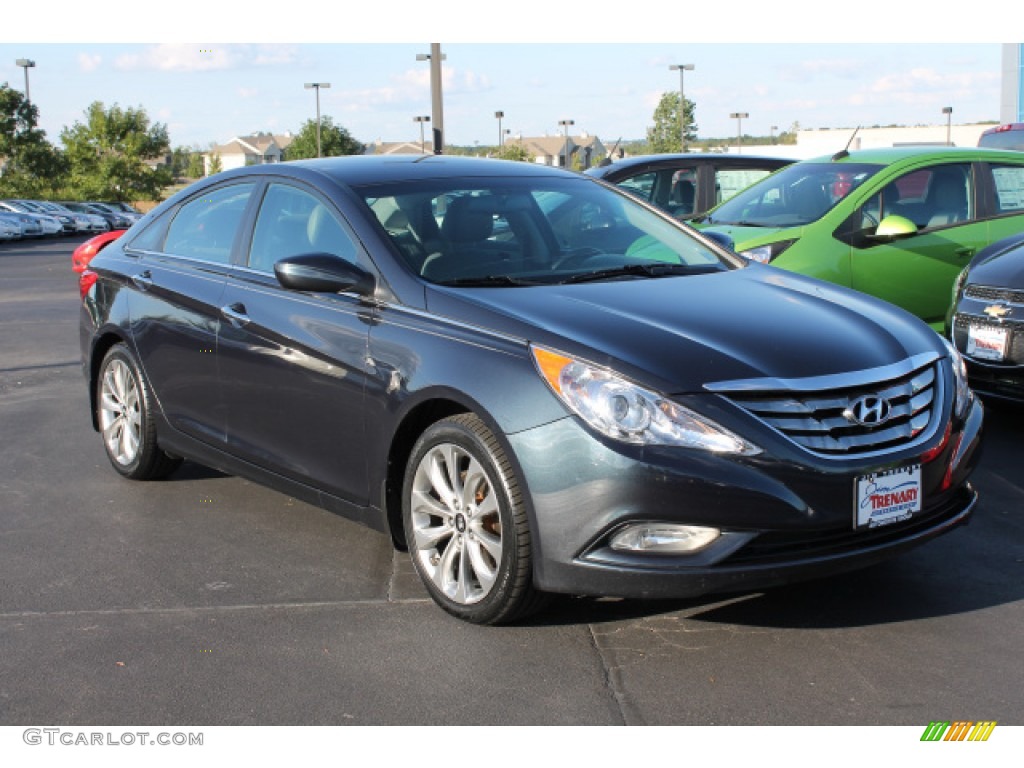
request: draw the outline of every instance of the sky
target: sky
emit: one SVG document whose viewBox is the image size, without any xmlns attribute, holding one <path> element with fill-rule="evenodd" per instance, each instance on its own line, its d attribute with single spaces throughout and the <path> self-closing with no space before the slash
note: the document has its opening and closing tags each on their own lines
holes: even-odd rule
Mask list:
<svg viewBox="0 0 1024 768">
<path fill-rule="evenodd" d="M 593 4 L 594 18 L 583 18 L 578 3 L 562 14 L 538 0 L 496 4 L 458 0 L 402 8 L 406 0 L 356 12 L 337 3 L 309 6 L 308 17 L 318 23 L 295 23 L 284 5 L 272 13 L 243 14 L 213 4 L 184 0 L 156 20 L 137 16 L 93 27 L 66 18 L 34 42 L 20 42 L 7 22 L 0 32 L 0 81 L 23 91 L 24 71 L 14 60 L 31 58 L 30 97 L 40 110 L 40 125 L 56 143 L 63 129 L 81 121 L 92 101 L 144 109 L 152 121 L 166 124 L 172 145 L 205 148 L 251 132 L 295 132 L 316 114 L 316 96 L 303 83 L 330 82 L 320 93 L 320 110 L 362 142 L 420 140 L 414 116 L 430 114 L 429 64 L 415 59 L 439 39 L 445 55 L 443 89 L 446 142 L 461 145 L 494 145 L 498 139 L 497 110 L 505 112 L 501 127 L 521 136 L 561 135 L 560 120 L 573 119 L 572 133 L 598 135 L 605 144 L 644 137 L 661 94 L 679 90 L 679 73 L 668 69 L 672 63 L 694 64 L 685 74 L 684 93 L 693 103 L 700 137 L 734 136 L 738 127 L 730 113 L 747 112 L 743 132 L 759 136 L 790 129 L 946 123 L 941 108 L 952 105 L 955 124 L 999 119 L 1001 48 L 999 42 L 972 38 L 938 24 L 933 30 L 874 0 L 856 5 L 857 24 L 839 24 L 834 6 L 823 15 L 820 4 L 795 0 L 765 16 L 739 10 L 730 20 L 705 3 L 684 14 L 680 2 L 645 5 L 634 19 L 627 4 Z M 820 31 L 841 27 L 872 30 L 873 38 L 818 41 Z M 886 39 L 877 30 L 914 30 L 900 39 Z M 440 20 L 423 22 L 423 10 L 437 7 Z M 213 32 L 222 43 L 197 39 Z M 867 23 L 874 12 L 884 23 Z"/>
</svg>

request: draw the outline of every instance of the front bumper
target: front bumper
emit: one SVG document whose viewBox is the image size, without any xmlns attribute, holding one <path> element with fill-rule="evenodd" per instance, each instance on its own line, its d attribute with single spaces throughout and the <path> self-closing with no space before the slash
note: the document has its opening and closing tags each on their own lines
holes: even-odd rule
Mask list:
<svg viewBox="0 0 1024 768">
<path fill-rule="evenodd" d="M 891 557 L 965 523 L 974 511 L 978 496 L 967 481 L 979 457 L 983 409 L 975 399 L 961 427 L 914 450 L 871 460 L 794 461 L 769 452 L 753 458 L 715 456 L 695 451 L 638 448 L 631 451 L 599 441 L 572 417 L 509 437 L 529 490 L 534 539 L 536 587 L 550 592 L 644 598 L 690 597 L 709 593 L 750 590 L 857 569 Z M 935 455 L 922 465 L 922 510 L 906 521 L 871 529 L 854 529 L 855 477 L 885 468 L 920 463 L 927 450 Z M 715 527 L 724 535 L 707 549 L 688 555 L 621 553 L 608 546 L 609 537 L 628 522 L 652 522 Z"/>
<path fill-rule="evenodd" d="M 963 307 L 952 318 L 950 338 L 964 356 L 967 364 L 970 387 L 984 396 L 1024 403 L 1024 322 L 1018 319 L 995 320 L 984 315 L 983 308 L 986 302 L 966 298 L 962 300 Z M 1006 359 L 1000 361 L 980 360 L 967 354 L 968 332 L 972 325 L 1005 328 L 1009 336 Z"/>
</svg>

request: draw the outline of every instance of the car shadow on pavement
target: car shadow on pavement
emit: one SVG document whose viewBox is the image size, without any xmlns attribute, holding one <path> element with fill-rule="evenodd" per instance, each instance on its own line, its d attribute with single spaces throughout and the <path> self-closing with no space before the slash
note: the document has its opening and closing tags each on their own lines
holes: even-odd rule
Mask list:
<svg viewBox="0 0 1024 768">
<path fill-rule="evenodd" d="M 186 461 L 162 481 L 167 482 L 175 482 L 228 478 L 232 476 L 218 470 L 190 461 Z"/>
</svg>

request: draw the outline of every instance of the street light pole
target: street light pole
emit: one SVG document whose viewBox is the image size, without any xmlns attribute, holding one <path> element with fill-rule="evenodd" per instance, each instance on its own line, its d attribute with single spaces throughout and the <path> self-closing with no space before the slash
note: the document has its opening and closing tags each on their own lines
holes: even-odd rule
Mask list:
<svg viewBox="0 0 1024 768">
<path fill-rule="evenodd" d="M 24 58 L 15 60 L 16 66 L 24 68 L 25 90 L 25 99 L 26 103 L 31 103 L 29 89 L 29 74 L 28 72 L 29 68 L 34 68 L 37 64 L 32 60 Z"/>
<path fill-rule="evenodd" d="M 569 164 L 569 131 L 568 133 L 569 126 L 574 125 L 574 120 L 568 119 L 560 120 L 558 124 L 564 128 L 565 137 L 564 144 L 564 167 L 568 168 Z"/>
<path fill-rule="evenodd" d="M 322 157 L 321 140 L 321 124 L 320 101 L 320 88 L 331 88 L 331 83 L 317 83 L 305 83 L 305 89 L 314 89 L 316 92 L 316 112 L 317 116 L 316 120 L 317 136 L 317 158 Z"/>
<path fill-rule="evenodd" d="M 951 137 L 951 117 L 953 110 L 952 106 L 942 107 L 942 113 L 947 116 L 947 138 L 946 142 L 947 146 L 952 146 Z"/>
<path fill-rule="evenodd" d="M 738 154 L 742 154 L 742 119 L 749 118 L 749 113 L 743 112 L 729 113 L 731 118 L 737 119 L 738 125 Z"/>
<path fill-rule="evenodd" d="M 432 103 L 433 141 L 433 148 L 434 154 L 443 154 L 444 140 L 442 82 L 442 63 L 447 57 L 441 53 L 440 43 L 431 43 L 431 54 L 416 54 L 416 61 L 430 61 L 430 72 Z"/>
<path fill-rule="evenodd" d="M 669 67 L 670 71 L 678 70 L 680 77 L 680 107 L 679 114 L 681 145 L 681 151 L 685 153 L 687 151 L 686 142 L 686 121 L 685 117 L 686 109 L 686 104 L 684 90 L 684 71 L 692 71 L 696 68 L 694 64 L 674 64 Z"/>
<path fill-rule="evenodd" d="M 420 127 L 421 143 L 421 153 L 426 154 L 425 146 L 424 127 L 424 123 L 430 121 L 430 116 L 417 116 L 413 118 L 415 122 L 419 123 Z"/>
<path fill-rule="evenodd" d="M 503 145 L 502 119 L 504 116 L 504 111 L 496 111 L 494 114 L 498 121 L 498 146 L 499 152 Z"/>
</svg>

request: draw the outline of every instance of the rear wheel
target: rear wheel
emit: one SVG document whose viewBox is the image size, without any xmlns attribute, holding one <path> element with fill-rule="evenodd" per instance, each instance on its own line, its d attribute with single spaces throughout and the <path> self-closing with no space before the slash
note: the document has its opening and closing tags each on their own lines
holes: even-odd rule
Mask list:
<svg viewBox="0 0 1024 768">
<path fill-rule="evenodd" d="M 153 415 L 153 396 L 143 373 L 128 348 L 122 343 L 112 347 L 103 359 L 98 376 L 96 401 L 97 419 L 107 455 L 115 470 L 126 477 L 139 480 L 156 479 L 166 476 L 180 465 L 181 460 L 164 452 L 157 444 L 155 421 Z"/>
<path fill-rule="evenodd" d="M 436 422 L 418 439 L 407 465 L 403 489 L 403 517 L 407 543 L 416 569 L 433 599 L 449 613 L 476 624 L 496 624 L 520 618 L 543 607 L 543 596 L 533 588 L 530 532 L 520 487 L 507 456 L 490 429 L 474 414 L 462 414 Z"/>
</svg>

